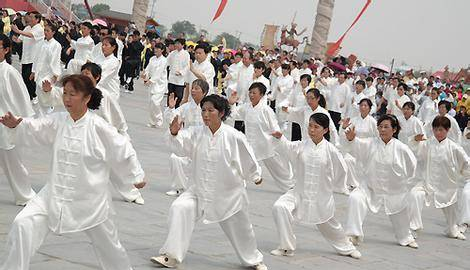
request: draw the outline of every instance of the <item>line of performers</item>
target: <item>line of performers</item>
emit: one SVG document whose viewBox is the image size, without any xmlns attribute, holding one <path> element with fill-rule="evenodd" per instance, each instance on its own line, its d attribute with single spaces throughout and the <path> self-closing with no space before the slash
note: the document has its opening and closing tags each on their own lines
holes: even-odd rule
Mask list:
<svg viewBox="0 0 470 270">
<path fill-rule="evenodd" d="M 466 226 L 470 221 L 470 185 L 464 185 L 469 178 L 470 160 L 461 146 L 447 137 L 454 129 L 447 115 L 438 115 L 429 124 L 431 135 L 426 136 L 425 127 L 414 115 L 414 103 L 403 104 L 403 120 L 387 113 L 376 120 L 371 116 L 372 102 L 365 97 L 357 103 L 360 115 L 343 121 L 338 132 L 327 110 L 325 99 L 318 89 L 312 88 L 305 92 L 305 106 L 281 108 L 287 119 L 300 124 L 302 141 L 289 141 L 282 133 L 275 114 L 267 104 L 265 84 L 255 81 L 249 88 L 247 102 L 237 104 L 240 98 L 234 90 L 228 98 L 209 93 L 211 87 L 204 79 L 196 78 L 191 85 L 189 101 L 179 106 L 176 95 L 170 94 L 166 110 L 157 106 L 163 97 L 156 87 L 165 81 L 166 66 L 153 63 L 146 71 L 144 82 L 149 87 L 151 111 L 163 118 L 170 128 L 165 136 L 171 148 L 171 168 L 178 180 L 178 196 L 168 211 L 168 235 L 158 254 L 150 260 L 169 269 L 177 267 L 186 257 L 195 224 L 199 221 L 205 224 L 218 223 L 230 241 L 242 265 L 259 270 L 267 269 L 257 243 L 249 214 L 247 183 L 260 185 L 263 181 L 260 163 L 265 165 L 277 185 L 284 193 L 273 205 L 272 212 L 280 244 L 270 253 L 275 256 L 293 256 L 296 246 L 294 222 L 317 228 L 338 254 L 358 259 L 362 256 L 356 246 L 364 240 L 363 223 L 368 212 L 377 213 L 382 207 L 389 216 L 398 245 L 416 249 L 418 232 L 423 229 L 421 213 L 425 204 L 442 209 L 446 222 L 445 232 L 448 237 L 463 240 Z M 41 104 L 61 108 L 56 112 L 33 118 L 34 112 L 21 76 L 8 62 L 10 42 L 6 36 L 0 35 L 0 77 L 4 83 L 0 85 L 0 144 L 1 164 L 15 196 L 16 204 L 26 206 L 15 218 L 8 236 L 6 252 L 0 266 L 1 270 L 28 269 L 30 261 L 49 233 L 60 234 L 83 232 L 90 238 L 102 269 L 129 270 L 132 266 L 118 236 L 108 184 L 112 183 L 130 201 L 142 199 L 139 190 L 146 185 L 145 175 L 129 138 L 117 97 L 112 95 L 110 87 L 99 83 L 104 78 L 115 78 L 115 53 L 118 47 L 113 38 L 102 41 L 103 64 L 86 63 L 80 67 L 81 73 L 69 75 L 54 84 L 44 79 L 38 95 Z M 48 146 L 53 150 L 47 183 L 37 195 L 32 189 L 18 147 Z M 335 217 L 334 191 L 349 195 L 349 207 L 344 228 Z M 233 127 L 235 121 L 244 121 L 245 135 Z M 163 72 L 154 66 L 165 67 Z M 158 61 L 158 53 L 152 61 Z"/>
</svg>

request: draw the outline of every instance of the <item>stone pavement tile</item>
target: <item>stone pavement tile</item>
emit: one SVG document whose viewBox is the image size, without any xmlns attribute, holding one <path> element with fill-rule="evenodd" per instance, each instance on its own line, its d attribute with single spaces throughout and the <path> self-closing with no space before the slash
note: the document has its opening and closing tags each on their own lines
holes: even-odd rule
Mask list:
<svg viewBox="0 0 470 270">
<path fill-rule="evenodd" d="M 94 266 L 84 265 L 75 263 L 67 262 L 66 261 L 53 259 L 53 260 L 46 261 L 42 262 L 34 263 L 31 264 L 30 270 L 85 270 L 98 269 L 97 266 L 93 267 Z"/>
</svg>

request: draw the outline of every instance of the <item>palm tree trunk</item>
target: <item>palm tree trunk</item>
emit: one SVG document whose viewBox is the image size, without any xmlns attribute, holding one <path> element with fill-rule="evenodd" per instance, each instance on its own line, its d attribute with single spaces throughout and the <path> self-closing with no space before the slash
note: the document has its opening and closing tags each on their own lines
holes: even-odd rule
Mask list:
<svg viewBox="0 0 470 270">
<path fill-rule="evenodd" d="M 149 2 L 149 0 L 134 0 L 132 16 L 132 20 L 135 24 L 138 30 L 143 33 L 145 30 L 145 26 L 147 18 L 147 13 Z"/>
<path fill-rule="evenodd" d="M 317 13 L 313 30 L 311 41 L 311 56 L 317 58 L 324 59 L 327 45 L 328 35 L 333 15 L 334 5 L 335 0 L 319 0 L 317 8 Z"/>
</svg>

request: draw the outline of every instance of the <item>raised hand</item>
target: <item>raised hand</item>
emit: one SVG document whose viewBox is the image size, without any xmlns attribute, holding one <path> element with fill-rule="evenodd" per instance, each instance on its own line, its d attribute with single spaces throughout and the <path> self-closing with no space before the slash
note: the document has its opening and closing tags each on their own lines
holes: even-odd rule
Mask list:
<svg viewBox="0 0 470 270">
<path fill-rule="evenodd" d="M 176 107 L 177 102 L 178 98 L 176 96 L 175 98 L 175 93 L 170 93 L 168 101 L 168 107 L 172 109 Z"/>
<path fill-rule="evenodd" d="M 176 116 L 173 120 L 171 124 L 170 125 L 170 131 L 171 135 L 176 136 L 181 128 L 182 127 L 182 123 L 179 118 L 179 116 Z"/>
<path fill-rule="evenodd" d="M 279 131 L 275 131 L 271 133 L 272 136 L 278 139 L 279 139 L 284 135 Z"/>
<path fill-rule="evenodd" d="M 236 90 L 233 90 L 228 100 L 229 104 L 232 105 L 236 103 L 239 99 L 238 95 Z"/>
<path fill-rule="evenodd" d="M 282 111 L 288 113 L 288 107 L 284 106 L 282 107 Z"/>
<path fill-rule="evenodd" d="M 7 114 L 2 117 L 0 117 L 0 123 L 10 128 L 15 128 L 23 119 L 20 117 L 15 117 L 11 112 L 7 112 Z"/>
<path fill-rule="evenodd" d="M 352 127 L 352 128 L 346 131 L 345 132 L 346 137 L 348 141 L 352 141 L 354 140 L 356 136 L 355 127 Z"/>
<path fill-rule="evenodd" d="M 424 134 L 419 134 L 414 137 L 415 141 L 419 142 L 422 141 L 427 140 L 424 138 Z"/>
<path fill-rule="evenodd" d="M 350 126 L 351 122 L 350 124 L 350 118 L 346 118 L 342 120 L 342 128 L 345 129 Z"/>
<path fill-rule="evenodd" d="M 50 81 L 46 80 L 44 81 L 43 81 L 42 85 L 42 89 L 44 92 L 48 92 L 52 91 L 52 85 Z"/>
</svg>

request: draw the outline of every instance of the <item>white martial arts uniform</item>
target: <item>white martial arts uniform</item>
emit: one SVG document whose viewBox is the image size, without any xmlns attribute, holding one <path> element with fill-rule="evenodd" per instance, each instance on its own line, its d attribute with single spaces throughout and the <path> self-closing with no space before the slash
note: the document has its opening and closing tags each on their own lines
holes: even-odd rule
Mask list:
<svg viewBox="0 0 470 270">
<path fill-rule="evenodd" d="M 70 75 L 71 74 L 80 74 L 81 68 L 88 60 L 92 61 L 92 51 L 95 45 L 93 39 L 89 36 L 79 38 L 78 40 L 72 40 L 70 44 L 71 48 L 75 50 L 74 58 L 69 62 L 66 73 Z"/>
<path fill-rule="evenodd" d="M 169 233 L 160 253 L 171 257 L 179 262 L 183 261 L 189 247 L 191 237 L 196 221 L 202 219 L 205 224 L 218 223 L 229 239 L 243 265 L 252 267 L 263 262 L 263 256 L 257 248 L 254 231 L 248 216 L 248 198 L 246 190 L 246 182 L 255 182 L 261 178 L 261 169 L 256 160 L 252 150 L 243 134 L 231 127 L 222 123 L 218 130 L 213 134 L 207 126 L 193 127 L 180 131 L 177 136 L 170 136 L 170 146 L 177 152 L 191 157 L 193 163 L 191 176 L 194 184 L 173 202 L 169 211 Z"/>
<path fill-rule="evenodd" d="M 349 100 L 348 97 L 352 92 L 348 84 L 345 82 L 341 84 L 337 81 L 333 86 L 329 88 L 325 88 L 326 94 L 325 96 L 328 107 L 328 110 L 339 113 L 344 117 L 348 106 L 347 101 Z"/>
<path fill-rule="evenodd" d="M 262 161 L 267 168 L 279 188 L 284 192 L 285 192 L 294 186 L 293 172 L 289 159 L 286 155 L 281 155 L 275 151 L 275 146 L 273 143 L 274 138 L 270 135 L 275 131 L 280 131 L 280 129 L 273 110 L 261 99 L 257 105 L 253 107 L 252 103 L 246 103 L 239 106 L 233 106 L 231 117 L 236 120 L 244 121 L 245 125 L 245 133 L 248 141 L 253 149 L 258 162 Z"/>
<path fill-rule="evenodd" d="M 349 203 L 348 216 L 346 230 L 347 235 L 358 237 L 362 242 L 364 235 L 362 226 L 368 209 L 374 213 L 378 213 L 381 207 L 384 206 L 385 212 L 390 218 L 395 234 L 397 240 L 400 245 L 405 246 L 415 241 L 409 229 L 409 218 L 407 209 L 409 192 L 413 184 L 409 181 L 414 178 L 416 167 L 416 159 L 409 147 L 393 137 L 386 145 L 381 138 L 356 138 L 352 141 L 347 141 L 342 145 L 345 150 L 350 153 L 365 170 L 364 173 L 366 177 L 365 185 L 361 185 L 352 191 L 349 198 Z"/>
<path fill-rule="evenodd" d="M 21 150 L 13 144 L 8 141 L 7 136 L 7 128 L 0 124 L 0 164 L 14 195 L 16 205 L 23 205 L 34 197 L 35 193 L 32 189 L 28 178 L 29 176 L 28 172 L 24 166 L 21 159 Z M 0 115 L 2 116 L 9 112 L 15 115 L 23 117 L 30 117 L 34 115 L 27 89 L 19 72 L 5 60 L 0 63 Z"/>
<path fill-rule="evenodd" d="M 390 101 L 387 106 L 387 110 L 391 110 L 391 114 L 395 115 L 397 117 L 403 117 L 403 113 L 401 108 L 402 108 L 405 103 L 411 101 L 411 100 L 407 95 L 403 94 L 401 97 L 397 95 L 395 100 L 391 103 Z M 398 102 L 399 107 L 397 106 L 396 102 Z"/>
<path fill-rule="evenodd" d="M 253 80 L 253 76 L 254 70 L 253 65 L 246 66 L 242 63 L 238 71 L 238 76 L 236 88 L 238 99 L 239 97 L 238 103 L 242 104 L 246 102 L 249 102 L 248 94 L 248 90 Z"/>
<path fill-rule="evenodd" d="M 243 64 L 241 60 L 239 63 L 232 63 L 229 67 L 227 72 L 227 76 L 225 84 L 226 89 L 225 92 L 227 97 L 230 97 L 232 91 L 237 89 L 238 78 L 238 74 L 240 69 Z"/>
<path fill-rule="evenodd" d="M 132 269 L 125 250 L 119 241 L 116 228 L 112 220 L 113 210 L 109 191 L 107 187 L 111 168 L 130 184 L 141 183 L 145 177 L 133 148 L 128 139 L 120 134 L 100 117 L 89 111 L 80 119 L 75 122 L 67 112 L 53 114 L 37 119 L 26 118 L 15 128 L 10 130 L 12 140 L 30 147 L 41 145 L 49 145 L 53 152 L 50 176 L 45 186 L 18 215 L 13 222 L 6 249 L 7 253 L 0 270 L 27 270 L 32 256 L 36 253 L 49 232 L 64 234 L 84 231 L 91 239 L 102 269 L 117 269 L 128 270 Z"/>
<path fill-rule="evenodd" d="M 356 117 L 360 117 L 361 113 L 360 112 L 359 106 L 359 102 L 366 97 L 363 91 L 362 90 L 359 94 L 355 91 L 348 96 L 348 101 L 349 101 L 347 105 L 346 114 L 343 118 L 347 117 L 351 119 Z"/>
<path fill-rule="evenodd" d="M 288 127 L 287 124 L 287 113 L 282 110 L 282 107 L 286 107 L 289 106 L 289 99 L 291 94 L 294 89 L 294 80 L 292 76 L 288 74 L 288 75 L 284 76 L 282 75 L 277 78 L 276 88 L 272 90 L 277 93 L 276 96 L 276 115 L 280 126 L 283 132 L 286 132 Z"/>
<path fill-rule="evenodd" d="M 186 50 L 182 49 L 181 51 L 175 50 L 170 53 L 167 58 L 167 64 L 169 67 L 169 73 L 168 82 L 172 84 L 180 86 L 184 86 L 187 74 L 189 72 L 190 64 L 190 55 Z M 178 71 L 181 75 L 176 75 Z"/>
<path fill-rule="evenodd" d="M 324 237 L 334 248 L 337 252 L 343 255 L 351 254 L 356 249 L 346 236 L 341 225 L 334 217 L 335 205 L 333 191 L 337 187 L 343 187 L 347 169 L 341 154 L 334 145 L 323 139 L 319 144 L 315 144 L 310 138 L 303 141 L 290 142 L 283 136 L 278 143 L 280 152 L 289 156 L 295 165 L 295 176 L 296 182 L 295 187 L 280 197 L 273 205 L 273 215 L 280 239 L 279 250 L 296 250 L 296 238 L 293 231 L 293 221 L 309 226 L 316 225 Z"/>
<path fill-rule="evenodd" d="M 102 90 L 103 97 L 99 109 L 95 111 L 97 115 L 102 117 L 106 122 L 115 127 L 118 132 L 130 140 L 130 138 L 127 132 L 128 126 L 123 113 L 117 100 L 111 96 L 106 90 Z M 127 183 L 121 179 L 112 170 L 111 182 L 114 187 L 126 201 L 132 202 L 142 196 L 139 190 L 132 185 Z M 62 101 L 63 89 L 62 87 L 53 87 L 50 92 L 39 91 L 38 97 L 46 106 L 60 107 L 64 106 Z"/>
<path fill-rule="evenodd" d="M 345 131 L 353 127 L 355 128 L 356 136 L 359 138 L 374 138 L 378 137 L 377 122 L 372 116 L 368 115 L 364 118 L 360 116 L 350 119 L 350 126 L 346 128 L 346 130 L 341 127 L 339 131 L 339 136 L 345 139 Z M 342 151 L 343 156 L 348 168 L 347 177 L 347 186 L 355 188 L 360 185 L 364 181 L 365 177 L 364 173 L 364 169 L 361 164 L 357 162 L 355 157 L 345 151 Z"/>
<path fill-rule="evenodd" d="M 179 116 L 181 121 L 184 123 L 183 128 L 184 129 L 191 127 L 200 126 L 204 125 L 203 120 L 201 114 L 201 109 L 200 105 L 195 103 L 194 100 L 188 102 L 183 104 L 179 107 L 174 109 L 167 108 L 164 113 L 164 119 L 168 125 L 173 121 L 174 117 Z M 176 190 L 186 190 L 189 186 L 188 169 L 190 168 L 191 160 L 190 156 L 180 155 L 173 153 L 170 156 L 170 176 L 172 176 L 172 188 Z"/>
<path fill-rule="evenodd" d="M 448 132 L 447 137 L 459 145 L 463 144 L 462 143 L 462 133 L 456 119 L 448 114 L 444 115 L 450 120 L 451 126 Z M 432 125 L 432 121 L 433 121 L 435 117 L 432 120 L 424 125 L 425 134 L 427 138 L 432 138 L 433 136 Z"/>
<path fill-rule="evenodd" d="M 423 225 L 421 215 L 421 211 L 425 203 L 428 207 L 433 200 L 435 208 L 439 208 L 443 210 L 447 222 L 446 233 L 449 237 L 456 237 L 459 232 L 458 226 L 459 222 L 458 217 L 458 205 L 459 195 L 462 191 L 462 185 L 470 180 L 470 160 L 462 147 L 448 138 L 440 142 L 432 135 L 431 139 L 421 142 L 412 141 L 410 144 L 415 150 L 418 160 L 423 163 L 423 170 L 421 171 L 424 182 L 421 188 L 415 187 L 411 193 L 412 197 L 410 201 L 415 206 L 409 208 L 417 210 L 410 212 L 412 222 L 410 225 L 412 230 L 423 230 Z"/>
<path fill-rule="evenodd" d="M 51 79 L 56 76 L 57 81 L 62 73 L 61 60 L 60 61 L 62 46 L 53 37 L 49 40 L 44 40 L 39 43 L 41 53 L 37 56 L 36 60 L 33 64 L 32 68 L 32 72 L 35 73 L 35 81 L 37 85 L 36 93 L 42 91 L 42 84 L 44 81 L 48 81 L 52 83 L 52 84 L 56 82 Z"/>
<path fill-rule="evenodd" d="M 425 99 L 419 110 L 418 117 L 424 124 L 431 123 L 435 117 L 436 116 L 438 115 L 438 102 L 440 102 L 436 99 L 432 101 L 429 97 L 425 97 Z"/>
<path fill-rule="evenodd" d="M 97 85 L 97 88 L 106 90 L 110 96 L 118 100 L 120 96 L 120 90 L 119 77 L 118 73 L 121 66 L 121 63 L 114 54 L 107 56 L 102 56 L 101 58 L 95 59 L 100 66 L 102 70 L 101 76 L 100 80 Z"/>
<path fill-rule="evenodd" d="M 149 90 L 149 113 L 150 115 L 149 120 L 149 124 L 153 126 L 163 126 L 163 106 L 162 102 L 168 86 L 167 75 L 167 59 L 162 55 L 159 57 L 153 56 L 150 60 L 145 70 L 145 74 L 150 83 Z"/>
<path fill-rule="evenodd" d="M 214 67 L 210 61 L 211 57 L 209 56 L 208 55 L 207 59 L 200 63 L 196 60 L 193 63 L 193 68 L 200 72 L 205 77 L 205 81 L 208 83 L 209 87 L 208 95 L 211 94 L 216 94 L 214 90 L 214 78 L 216 74 L 215 73 Z M 190 86 L 191 89 L 191 87 L 193 82 L 197 79 L 198 79 L 190 70 L 187 74 L 187 82 Z M 187 98 L 192 99 L 191 95 Z"/>
</svg>

